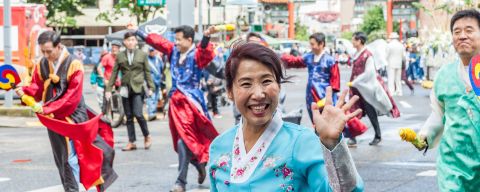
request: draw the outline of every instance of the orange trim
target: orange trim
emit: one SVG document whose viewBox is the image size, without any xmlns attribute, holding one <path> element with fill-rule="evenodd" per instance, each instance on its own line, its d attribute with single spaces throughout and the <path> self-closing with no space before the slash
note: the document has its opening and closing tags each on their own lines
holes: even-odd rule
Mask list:
<svg viewBox="0 0 480 192">
<path fill-rule="evenodd" d="M 91 185 L 93 186 L 97 186 L 103 184 L 105 182 L 102 176 L 101 176 Z"/>
<path fill-rule="evenodd" d="M 78 60 L 73 60 L 68 70 L 67 75 L 67 81 L 70 81 L 70 79 L 73 73 L 77 72 L 75 71 L 79 71 L 83 72 L 84 71 L 82 63 Z"/>
</svg>

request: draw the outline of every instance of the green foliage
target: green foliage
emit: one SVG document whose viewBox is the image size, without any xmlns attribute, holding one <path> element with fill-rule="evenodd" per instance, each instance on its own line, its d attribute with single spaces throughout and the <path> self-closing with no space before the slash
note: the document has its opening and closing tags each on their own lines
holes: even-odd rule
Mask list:
<svg viewBox="0 0 480 192">
<path fill-rule="evenodd" d="M 161 6 L 138 6 L 137 1 L 138 0 L 119 0 L 118 4 L 114 5 L 113 9 L 103 12 L 99 13 L 95 19 L 97 21 L 102 20 L 107 22 L 110 23 L 115 20 L 119 19 L 119 17 L 124 16 L 125 12 L 124 10 L 127 9 L 129 13 L 129 16 L 134 17 L 136 17 L 137 21 L 137 25 L 146 21 L 150 18 L 154 18 L 156 13 L 159 12 L 157 11 L 163 12 L 163 10 Z"/>
<path fill-rule="evenodd" d="M 55 26 L 59 30 L 65 27 L 76 27 L 76 21 L 74 18 L 75 16 L 82 15 L 81 9 L 87 6 L 92 6 L 96 4 L 97 0 L 27 0 L 27 3 L 31 3 L 44 4 L 48 10 L 47 19 L 47 26 Z"/>
<path fill-rule="evenodd" d="M 367 40 L 367 44 L 374 41 L 378 39 L 385 39 L 386 35 L 386 31 L 384 30 L 375 30 L 377 31 L 373 31 L 368 35 Z"/>
<path fill-rule="evenodd" d="M 347 31 L 345 33 L 344 31 L 341 35 L 341 38 L 349 40 L 351 40 L 353 36 L 353 32 Z"/>
<path fill-rule="evenodd" d="M 307 26 L 300 24 L 301 23 L 297 21 L 295 24 L 295 38 L 296 40 L 307 41 L 309 40 L 308 30 Z"/>
<path fill-rule="evenodd" d="M 381 30 L 385 30 L 386 28 L 386 23 L 384 19 L 383 12 L 383 10 L 381 6 L 376 6 L 367 11 L 367 12 L 364 17 L 364 21 L 362 25 L 361 24 L 360 29 L 368 35 L 373 32 L 376 31 Z"/>
</svg>

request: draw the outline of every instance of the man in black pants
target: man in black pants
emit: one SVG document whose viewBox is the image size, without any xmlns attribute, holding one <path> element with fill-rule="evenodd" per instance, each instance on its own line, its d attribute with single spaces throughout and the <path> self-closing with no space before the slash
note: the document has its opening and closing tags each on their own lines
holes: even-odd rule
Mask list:
<svg viewBox="0 0 480 192">
<path fill-rule="evenodd" d="M 149 149 L 152 143 L 147 124 L 142 111 L 144 103 L 145 90 L 143 85 L 145 80 L 147 81 L 148 91 L 148 96 L 152 96 L 154 85 L 150 73 L 150 69 L 146 53 L 136 48 L 137 44 L 137 41 L 135 32 L 127 32 L 124 36 L 124 44 L 127 49 L 117 55 L 112 74 L 108 83 L 106 86 L 106 91 L 105 96 L 107 100 L 111 98 L 111 91 L 120 70 L 123 74 L 121 82 L 120 95 L 123 97 L 122 102 L 127 120 L 127 127 L 129 139 L 129 142 L 126 147 L 121 150 L 128 151 L 134 150 L 137 148 L 135 144 L 136 138 L 133 117 L 137 119 L 145 139 L 144 144 L 145 149 Z"/>
<path fill-rule="evenodd" d="M 350 110 L 352 112 L 360 108 L 364 112 L 357 117 L 361 119 L 364 114 L 368 116 L 375 131 L 375 138 L 368 144 L 373 145 L 377 145 L 381 140 L 381 134 L 377 115 L 384 115 L 389 114 L 394 118 L 399 117 L 400 113 L 394 102 L 376 71 L 372 54 L 364 45 L 367 40 L 366 34 L 362 32 L 357 32 L 353 34 L 352 42 L 353 46 L 358 50 L 354 57 L 353 62 L 351 78 L 349 83 L 350 89 L 350 98 L 357 94 L 360 98 Z M 351 138 L 348 142 L 349 146 L 357 144 L 355 138 Z"/>
</svg>

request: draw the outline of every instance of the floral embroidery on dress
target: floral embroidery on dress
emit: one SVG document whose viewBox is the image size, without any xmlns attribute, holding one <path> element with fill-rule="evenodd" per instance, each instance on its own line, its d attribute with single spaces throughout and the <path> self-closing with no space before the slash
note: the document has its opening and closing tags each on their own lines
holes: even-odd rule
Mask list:
<svg viewBox="0 0 480 192">
<path fill-rule="evenodd" d="M 228 153 L 226 154 L 225 154 L 221 156 L 220 157 L 217 161 L 216 166 L 217 164 L 218 168 L 222 168 L 222 169 L 226 170 L 226 167 L 228 167 L 228 164 L 230 160 L 230 154 Z"/>
<path fill-rule="evenodd" d="M 280 187 L 281 188 L 285 191 L 283 192 L 290 192 L 294 191 L 294 188 L 292 184 L 287 185 L 285 184 L 281 184 Z"/>
<path fill-rule="evenodd" d="M 216 178 L 215 176 L 217 169 L 222 169 L 223 171 L 227 171 L 227 169 L 229 166 L 230 158 L 231 154 L 230 153 L 226 153 L 226 154 L 221 155 L 217 160 L 215 164 L 210 168 L 210 173 L 212 177 L 212 178 Z"/>
<path fill-rule="evenodd" d="M 276 161 L 280 158 L 274 157 L 269 156 L 271 157 L 266 157 L 265 159 L 265 157 L 261 160 L 263 160 L 263 164 L 262 169 L 267 169 L 274 168 L 276 165 Z"/>
<path fill-rule="evenodd" d="M 283 164 L 274 169 L 275 175 L 276 177 L 280 177 L 280 176 L 285 180 L 293 180 L 293 177 L 294 173 L 292 169 L 287 167 L 286 164 L 286 163 Z M 287 192 L 291 192 L 294 191 L 294 188 L 292 184 L 281 184 L 280 187 L 283 191 Z"/>
</svg>

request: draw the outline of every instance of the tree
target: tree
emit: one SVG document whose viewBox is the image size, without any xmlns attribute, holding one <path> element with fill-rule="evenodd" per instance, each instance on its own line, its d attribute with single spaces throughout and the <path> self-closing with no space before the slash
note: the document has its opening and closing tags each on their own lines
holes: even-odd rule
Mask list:
<svg viewBox="0 0 480 192">
<path fill-rule="evenodd" d="M 130 17 L 136 17 L 137 25 L 146 21 L 150 18 L 154 18 L 157 12 L 163 13 L 163 6 L 138 6 L 137 0 L 119 0 L 119 2 L 115 5 L 114 5 L 113 9 L 102 12 L 97 15 L 96 20 L 96 21 L 101 20 L 103 20 L 110 23 L 114 20 L 117 20 L 120 16 L 124 16 L 126 12 L 123 10 L 127 9 Z"/>
<path fill-rule="evenodd" d="M 383 12 L 383 10 L 381 6 L 376 6 L 367 11 L 367 12 L 364 17 L 364 21 L 362 25 L 361 24 L 360 29 L 368 35 L 373 32 L 375 31 L 384 30 L 386 29 L 386 23 L 384 19 Z"/>
<path fill-rule="evenodd" d="M 351 40 L 353 36 L 353 32 L 349 31 L 346 31 L 341 33 L 341 38 L 349 40 Z"/>
<path fill-rule="evenodd" d="M 307 31 L 307 26 L 303 25 L 298 21 L 295 24 L 295 38 L 296 40 L 307 41 L 309 40 L 308 29 Z"/>
<path fill-rule="evenodd" d="M 27 0 L 27 3 L 31 3 L 44 4 L 48 10 L 47 19 L 47 25 L 50 26 L 55 27 L 56 31 L 62 31 L 66 27 L 76 27 L 76 20 L 73 18 L 76 16 L 83 15 L 81 9 L 87 6 L 92 6 L 96 4 L 97 0 L 67 0 L 69 1 L 61 0 Z"/>
</svg>

